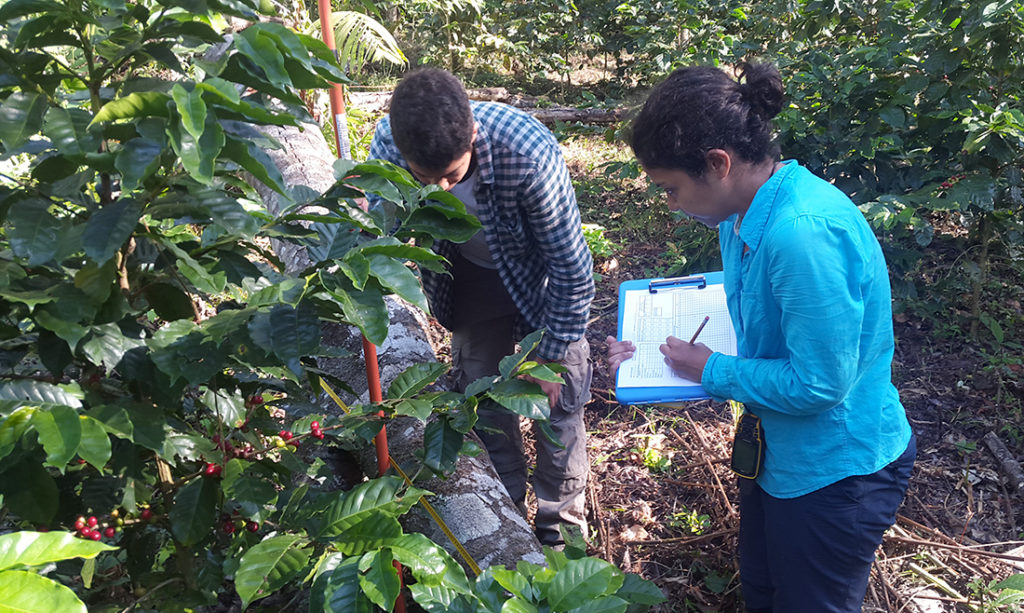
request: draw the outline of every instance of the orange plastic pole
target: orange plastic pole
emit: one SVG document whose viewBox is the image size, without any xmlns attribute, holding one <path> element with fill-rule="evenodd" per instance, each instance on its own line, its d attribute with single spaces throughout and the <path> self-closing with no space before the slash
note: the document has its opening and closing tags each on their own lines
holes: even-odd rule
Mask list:
<svg viewBox="0 0 1024 613">
<path fill-rule="evenodd" d="M 347 124 L 344 120 L 345 107 L 342 87 L 340 83 L 332 83 L 330 91 L 330 103 L 338 157 L 343 158 L 348 154 L 343 130 L 347 130 Z M 376 346 L 363 336 L 363 350 L 366 370 L 370 402 L 381 402 L 382 395 Z M 336 46 L 331 18 L 332 9 L 330 0 L 318 0 L 318 6 L 323 42 L 337 56 Z M 374 440 L 378 466 L 378 476 L 384 475 L 390 467 L 390 459 L 387 440 L 386 427 L 382 427 Z M 394 606 L 395 613 L 405 613 L 404 595 L 399 593 Z M 396 561 L 392 563 L 397 570 L 400 583 L 402 580 L 402 565 Z M 383 416 L 383 410 L 378 414 Z"/>
</svg>

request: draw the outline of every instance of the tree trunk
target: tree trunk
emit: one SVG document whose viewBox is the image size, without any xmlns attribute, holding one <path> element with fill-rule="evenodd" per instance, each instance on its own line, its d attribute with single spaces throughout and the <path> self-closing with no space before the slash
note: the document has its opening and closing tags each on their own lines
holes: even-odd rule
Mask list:
<svg viewBox="0 0 1024 613">
<path fill-rule="evenodd" d="M 627 114 L 627 109 L 580 108 L 568 107 L 538 107 L 537 97 L 514 95 L 504 88 L 496 88 L 467 89 L 470 99 L 501 102 L 521 109 L 545 124 L 552 124 L 557 121 L 591 123 L 612 123 L 623 120 Z M 350 92 L 349 97 L 351 104 L 371 113 L 386 112 L 390 104 L 392 92 L 389 90 L 369 92 Z"/>
<path fill-rule="evenodd" d="M 460 457 L 454 474 L 445 479 L 431 478 L 415 485 L 434 493 L 428 500 L 481 568 L 496 564 L 514 566 L 520 559 L 543 564 L 541 547 L 529 526 L 510 499 L 485 452 L 477 457 Z M 263 131 L 283 144 L 283 149 L 267 151 L 282 172 L 286 186 L 305 185 L 320 193 L 334 183 L 332 169 L 333 157 L 318 127 L 306 125 L 305 130 L 289 127 L 264 126 Z M 390 322 L 387 340 L 377 349 L 381 383 L 384 391 L 397 375 L 416 362 L 437 361 L 435 349 L 429 342 L 429 322 L 421 311 L 397 297 L 389 296 L 387 300 Z M 390 456 L 404 468 L 416 463 L 415 450 L 422 447 L 423 424 L 410 417 L 390 421 L 387 428 Z M 364 360 L 351 358 L 321 360 L 320 367 L 343 380 L 359 395 L 359 399 L 342 396 L 344 402 L 367 402 L 369 396 Z M 325 327 L 322 340 L 325 345 L 340 346 L 359 356 L 362 351 L 362 335 L 357 328 L 332 324 Z M 417 507 L 402 519 L 408 531 L 421 532 L 453 552 L 454 547 L 421 507 Z M 272 245 L 290 273 L 304 268 L 309 261 L 304 249 L 279 241 Z M 277 194 L 251 177 L 246 179 L 256 187 L 269 211 L 276 215 L 280 206 Z M 377 474 L 375 454 L 369 451 L 359 459 L 365 475 Z M 326 413 L 338 413 L 338 407 L 326 395 L 320 400 Z"/>
</svg>

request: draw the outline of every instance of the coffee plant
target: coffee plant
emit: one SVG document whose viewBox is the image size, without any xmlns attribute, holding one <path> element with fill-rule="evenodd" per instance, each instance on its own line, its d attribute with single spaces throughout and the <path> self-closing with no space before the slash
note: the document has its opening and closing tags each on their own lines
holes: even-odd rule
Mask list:
<svg viewBox="0 0 1024 613">
<path fill-rule="evenodd" d="M 343 386 L 318 368 L 317 358 L 346 356 L 320 340 L 324 323 L 355 325 L 371 343 L 383 343 L 389 326 L 384 297 L 390 293 L 427 308 L 414 267 L 440 270 L 442 258 L 412 239 L 464 241 L 480 228 L 457 199 L 387 163 L 337 163 L 337 183 L 323 194 L 286 182 L 266 151 L 278 145 L 259 126 L 301 126 L 309 117 L 299 92 L 346 78 L 330 50 L 317 40 L 260 17 L 273 6 L 257 0 L 11 0 L 0 6 L 0 361 L 0 529 L 0 603 L 26 611 L 187 610 L 237 600 L 243 608 L 268 598 L 273 611 L 302 596 L 312 611 L 390 610 L 402 590 L 393 560 L 408 570 L 408 593 L 427 611 L 497 611 L 516 598 L 564 611 L 594 600 L 610 611 L 659 602 L 658 589 L 601 561 L 549 552 L 549 566 L 492 572 L 474 583 L 442 548 L 418 534 L 405 534 L 397 519 L 427 494 L 396 477 L 372 478 L 345 492 L 323 487 L 330 473 L 309 446 L 366 446 L 391 415 L 429 420 L 422 453 L 424 470 L 440 473 L 453 466 L 458 453 L 474 449 L 462 436 L 475 424 L 477 403 L 485 396 L 528 418 L 546 418 L 547 398 L 521 375 L 557 381 L 557 372 L 526 358 L 541 333 L 525 338 L 522 352 L 503 360 L 500 377 L 477 382 L 467 394 L 428 390 L 446 366 L 415 363 L 391 384 L 384 401 L 328 413 L 321 402 L 322 382 Z M 270 240 L 305 248 L 308 267 L 288 275 Z M 243 175 L 274 189 L 284 206 L 271 215 Z M 367 193 L 379 195 L 388 205 L 366 211 L 359 204 Z"/>
</svg>

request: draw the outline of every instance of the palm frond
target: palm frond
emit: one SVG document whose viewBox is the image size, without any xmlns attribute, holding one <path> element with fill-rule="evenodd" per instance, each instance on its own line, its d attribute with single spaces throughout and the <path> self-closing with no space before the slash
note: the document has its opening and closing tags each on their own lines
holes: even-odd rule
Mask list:
<svg viewBox="0 0 1024 613">
<path fill-rule="evenodd" d="M 407 65 L 408 61 L 392 34 L 379 22 L 362 13 L 351 11 L 339 11 L 332 13 L 332 21 L 334 28 L 340 63 L 351 66 L 354 72 L 358 72 L 365 64 L 373 62 L 386 62 L 401 66 Z"/>
</svg>

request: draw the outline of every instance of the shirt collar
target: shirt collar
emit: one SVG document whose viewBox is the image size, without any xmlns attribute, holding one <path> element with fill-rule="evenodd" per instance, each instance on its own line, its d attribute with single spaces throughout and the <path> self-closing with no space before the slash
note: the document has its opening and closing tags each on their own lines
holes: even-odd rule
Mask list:
<svg viewBox="0 0 1024 613">
<path fill-rule="evenodd" d="M 781 167 L 758 189 L 750 206 L 741 221 L 737 221 L 738 229 L 737 233 L 742 241 L 752 250 L 756 250 L 761 242 L 766 227 L 774 206 L 778 192 L 782 185 L 798 166 L 792 159 L 781 162 Z"/>
<path fill-rule="evenodd" d="M 478 175 L 478 182 L 481 184 L 494 184 L 494 171 L 492 153 L 492 145 L 488 134 L 480 122 L 474 119 L 477 135 L 474 144 Z"/>
</svg>

